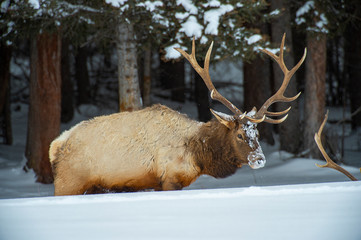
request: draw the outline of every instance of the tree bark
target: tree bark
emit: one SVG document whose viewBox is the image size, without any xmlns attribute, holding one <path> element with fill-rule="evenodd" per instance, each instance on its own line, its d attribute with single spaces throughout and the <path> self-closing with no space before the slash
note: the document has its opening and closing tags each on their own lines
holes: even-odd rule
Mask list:
<svg viewBox="0 0 361 240">
<path fill-rule="evenodd" d="M 77 84 L 77 106 L 90 103 L 91 98 L 90 89 L 90 84 L 88 71 L 87 62 L 88 55 L 87 48 L 85 47 L 78 47 L 77 49 L 77 53 L 75 57 L 75 77 Z"/>
<path fill-rule="evenodd" d="M 299 125 L 299 107 L 298 100 L 291 103 L 276 103 L 275 107 L 277 111 L 283 111 L 291 105 L 292 109 L 289 113 L 287 120 L 281 124 L 277 125 L 280 138 L 280 149 L 292 153 L 296 153 L 300 150 L 301 132 Z M 288 1 L 282 0 L 271 0 L 271 11 L 278 9 L 283 11 L 281 16 L 273 20 L 271 27 L 272 27 L 271 34 L 273 42 L 280 46 L 281 40 L 284 33 L 286 33 L 286 38 L 285 45 L 287 49 L 284 56 L 284 60 L 287 67 L 290 69 L 294 66 L 293 49 L 292 39 L 291 22 Z M 281 86 L 284 76 L 284 75 L 280 67 L 276 62 L 272 61 L 273 74 L 275 91 Z M 285 96 L 294 96 L 298 93 L 296 77 L 294 75 L 285 93 Z"/>
<path fill-rule="evenodd" d="M 10 77 L 10 69 L 11 51 L 11 47 L 7 46 L 2 43 L 0 43 L 0 57 L 1 55 L 0 62 L 0 109 L 0 113 L 2 113 L 5 106 L 6 100 L 6 95 L 9 89 Z"/>
<path fill-rule="evenodd" d="M 323 120 L 325 112 L 325 93 L 326 71 L 326 36 L 322 34 L 315 35 L 307 34 L 307 44 L 308 56 L 306 60 L 305 93 L 305 110 L 304 108 L 305 118 L 304 141 L 306 151 L 310 149 L 310 156 L 317 158 L 321 158 L 321 155 L 314 141 L 314 135 L 318 130 Z"/>
<path fill-rule="evenodd" d="M 171 91 L 171 99 L 174 101 L 185 103 L 185 77 L 184 60 L 182 60 L 178 62 L 171 62 L 173 61 L 165 62 L 161 60 L 160 61 L 160 80 L 162 84 L 166 89 L 170 89 Z"/>
<path fill-rule="evenodd" d="M 0 100 L 0 118 L 1 116 L 0 122 L 2 130 L 2 136 L 4 139 L 4 143 L 10 145 L 12 144 L 12 130 L 11 126 L 10 95 L 10 69 L 11 51 L 12 53 L 11 47 L 7 46 L 0 42 Z"/>
<path fill-rule="evenodd" d="M 348 24 L 345 35 L 345 62 L 346 80 L 348 77 L 348 90 L 350 98 L 350 106 L 351 114 L 361 107 L 361 27 L 354 24 Z M 361 112 L 352 116 L 352 128 L 355 129 L 361 126 Z M 360 10 L 354 14 L 361 18 L 361 10 Z"/>
<path fill-rule="evenodd" d="M 138 72 L 137 55 L 137 51 L 134 36 L 134 32 L 132 24 L 123 23 L 119 23 L 117 30 L 117 41 L 118 69 L 119 95 L 119 107 L 120 111 L 130 111 L 137 110 L 142 108 L 142 101 L 140 91 Z"/>
<path fill-rule="evenodd" d="M 4 133 L 5 141 L 4 143 L 8 145 L 12 145 L 13 141 L 12 129 L 11 116 L 11 110 L 10 91 L 10 87 L 9 85 L 9 90 L 6 95 L 5 105 L 3 110 L 4 122 L 5 126 L 4 127 Z"/>
<path fill-rule="evenodd" d="M 168 69 L 168 71 L 172 72 L 172 76 L 174 76 L 168 81 L 172 81 L 172 92 L 171 90 L 172 96 L 172 100 L 184 103 L 185 101 L 185 77 L 184 60 L 181 61 L 173 63 L 171 69 Z"/>
<path fill-rule="evenodd" d="M 210 104 L 209 99 L 210 93 L 202 78 L 200 77 L 198 73 L 195 72 L 195 70 L 192 70 L 194 75 L 195 83 L 194 95 L 197 106 L 198 114 L 198 120 L 204 122 L 205 122 L 209 121 L 212 117 L 211 113 L 210 112 Z"/>
<path fill-rule="evenodd" d="M 59 135 L 60 127 L 61 99 L 61 69 L 60 65 L 61 59 L 61 41 L 58 33 L 41 33 L 31 41 L 30 71 L 30 98 L 28 124 L 28 131 L 26 149 L 27 167 L 33 169 L 36 174 L 38 182 L 49 183 L 53 182 L 53 177 L 48 155 L 49 146 L 53 139 Z"/>
<path fill-rule="evenodd" d="M 65 123 L 66 123 L 72 120 L 74 115 L 74 98 L 73 83 L 71 79 L 70 66 L 69 45 L 69 41 L 66 39 L 62 39 L 61 62 L 61 83 L 62 81 L 61 88 L 61 121 Z"/>
<path fill-rule="evenodd" d="M 252 110 L 253 107 L 260 108 L 263 104 L 271 95 L 271 91 L 270 76 L 271 76 L 270 69 L 270 64 L 269 59 L 263 59 L 257 56 L 251 63 L 244 63 L 243 67 L 244 73 L 244 106 L 243 110 L 248 112 Z M 266 140 L 266 142 L 272 145 L 274 144 L 274 141 L 272 133 L 272 124 L 265 123 L 261 123 L 258 127 L 260 134 L 260 138 Z"/>
<path fill-rule="evenodd" d="M 151 104 L 151 100 L 150 96 L 151 90 L 151 58 L 152 54 L 150 49 L 147 49 L 144 54 L 144 66 L 143 85 L 143 94 L 144 106 L 150 106 Z"/>
</svg>

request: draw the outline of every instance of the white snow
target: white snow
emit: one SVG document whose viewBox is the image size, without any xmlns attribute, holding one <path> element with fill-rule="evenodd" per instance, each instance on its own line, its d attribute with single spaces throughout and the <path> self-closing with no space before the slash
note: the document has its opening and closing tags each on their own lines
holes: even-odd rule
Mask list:
<svg viewBox="0 0 361 240">
<path fill-rule="evenodd" d="M 189 15 L 189 13 L 187 12 L 181 13 L 177 12 L 176 14 L 175 12 L 175 17 L 180 20 L 182 20 L 186 19 Z"/>
<path fill-rule="evenodd" d="M 213 0 L 209 1 L 206 3 L 202 5 L 206 8 L 209 7 L 218 7 L 222 4 L 217 0 Z"/>
<path fill-rule="evenodd" d="M 12 119 L 15 139 L 12 146 L 0 145 L 0 199 L 0 240 L 35 239 L 39 240 L 52 239 L 164 239 L 265 239 L 269 240 L 288 239 L 338 239 L 358 240 L 361 236 L 361 182 L 351 182 L 342 174 L 334 170 L 317 168 L 314 164 L 323 162 L 317 160 L 297 158 L 293 159 L 290 154 L 278 151 L 276 146 L 262 145 L 267 161 L 265 168 L 253 170 L 246 166 L 240 169 L 232 176 L 220 180 L 209 176 L 202 176 L 190 186 L 180 191 L 166 192 L 149 192 L 53 197 L 53 185 L 46 185 L 35 183 L 35 177 L 32 171 L 25 173 L 22 169 L 25 163 L 23 156 L 25 146 L 27 110 L 26 105 L 21 105 L 21 111 L 13 112 Z M 83 106 L 80 109 L 83 114 L 77 113 L 74 122 L 62 126 L 62 129 L 68 129 L 77 122 L 101 113 L 93 107 Z M 360 178 L 359 168 L 343 166 L 356 177 Z M 187 103 L 182 108 L 183 112 L 196 112 L 194 105 Z"/>
<path fill-rule="evenodd" d="M 200 44 L 206 44 L 208 42 L 208 38 L 207 37 L 203 35 L 200 40 Z"/>
<path fill-rule="evenodd" d="M 219 21 L 221 16 L 233 10 L 234 9 L 232 5 L 226 4 L 228 5 L 220 5 L 219 8 L 209 10 L 204 13 L 204 20 L 207 25 L 205 31 L 206 34 L 218 35 L 218 28 L 220 23 Z"/>
<path fill-rule="evenodd" d="M 55 197 L 0 200 L 0 236 L 2 240 L 43 239 L 96 239 L 213 239 L 290 239 L 294 240 L 317 239 L 337 240 L 341 239 L 354 240 L 360 239 L 361 233 L 360 227 L 361 211 L 361 183 L 346 182 L 348 183 L 317 184 L 276 187 L 200 190 L 169 192 L 156 192 L 78 196 L 66 197 Z"/>
<path fill-rule="evenodd" d="M 0 11 L 1 13 L 5 13 L 7 10 L 10 4 L 10 0 L 4 0 L 6 1 L 2 1 L 0 5 Z"/>
<path fill-rule="evenodd" d="M 196 15 L 198 14 L 198 10 L 196 6 L 193 4 L 192 0 L 177 0 L 177 5 L 182 5 L 186 11 L 190 13 L 191 14 Z"/>
<path fill-rule="evenodd" d="M 187 35 L 185 36 L 191 37 L 200 38 L 202 35 L 203 26 L 200 24 L 198 22 L 197 18 L 194 16 L 189 16 L 187 20 L 183 23 L 181 25 L 179 32 L 183 32 Z"/>
<path fill-rule="evenodd" d="M 255 34 L 248 38 L 246 38 L 247 43 L 250 45 L 255 43 L 261 40 L 262 38 L 262 36 L 258 34 Z"/>
<path fill-rule="evenodd" d="M 182 56 L 181 55 L 181 54 L 173 48 L 180 48 L 180 46 L 177 42 L 176 44 L 174 44 L 170 46 L 165 48 L 166 56 L 165 54 L 166 59 L 176 59 Z"/>
<path fill-rule="evenodd" d="M 153 12 L 153 11 L 159 7 L 162 7 L 163 5 L 164 4 L 160 1 L 144 1 L 146 2 L 137 3 L 137 6 L 144 7 L 148 10 L 147 11 Z"/>
<path fill-rule="evenodd" d="M 124 5 L 127 1 L 128 0 L 106 0 L 104 1 L 108 4 L 110 4 L 115 7 L 120 7 Z"/>
<path fill-rule="evenodd" d="M 308 21 L 305 19 L 312 17 L 306 28 L 307 31 L 319 33 L 328 33 L 328 26 L 327 28 L 328 23 L 329 23 L 327 18 L 324 13 L 321 13 L 315 9 L 315 2 L 313 0 L 309 1 L 308 1 L 301 7 L 296 11 L 296 16 L 295 20 L 296 24 L 300 25 L 305 23 Z"/>
<path fill-rule="evenodd" d="M 317 20 L 316 25 L 319 29 L 326 28 L 326 26 L 328 23 L 328 21 L 324 13 L 320 14 L 320 21 L 318 21 Z"/>
<path fill-rule="evenodd" d="M 278 9 L 276 9 L 269 13 L 270 16 L 276 16 L 282 12 Z"/>
<path fill-rule="evenodd" d="M 302 7 L 298 9 L 296 13 L 296 17 L 299 17 L 303 15 L 308 13 L 310 10 L 314 9 L 314 2 L 313 0 L 311 1 L 307 1 Z"/>
<path fill-rule="evenodd" d="M 40 5 L 39 0 L 29 0 L 28 3 L 35 9 L 39 9 L 40 7 Z"/>
</svg>

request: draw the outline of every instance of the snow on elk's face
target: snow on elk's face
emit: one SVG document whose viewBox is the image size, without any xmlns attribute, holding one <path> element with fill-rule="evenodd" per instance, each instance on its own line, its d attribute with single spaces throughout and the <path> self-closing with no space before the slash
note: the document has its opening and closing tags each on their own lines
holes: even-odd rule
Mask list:
<svg viewBox="0 0 361 240">
<path fill-rule="evenodd" d="M 214 115 L 219 122 L 225 126 L 230 130 L 234 154 L 238 160 L 238 167 L 247 164 L 252 168 L 255 169 L 261 168 L 265 166 L 266 160 L 258 140 L 259 136 L 259 133 L 257 129 L 257 123 L 252 122 L 247 119 L 239 119 L 233 116 L 218 112 L 211 109 L 212 114 Z M 249 114 L 250 116 L 255 113 L 251 112 Z"/>
<path fill-rule="evenodd" d="M 240 137 L 242 141 L 248 145 L 249 151 L 247 158 L 248 162 L 248 164 L 251 168 L 256 169 L 264 167 L 266 162 L 265 155 L 264 155 L 258 139 L 259 137 L 259 133 L 257 129 L 257 124 L 246 120 L 244 123 L 241 123 L 239 131 L 240 133 L 238 137 Z"/>
</svg>

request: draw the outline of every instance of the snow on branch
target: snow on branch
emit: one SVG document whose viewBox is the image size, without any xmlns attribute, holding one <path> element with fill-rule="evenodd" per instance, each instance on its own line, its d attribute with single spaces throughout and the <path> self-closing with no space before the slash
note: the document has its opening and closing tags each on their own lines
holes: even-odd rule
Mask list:
<svg viewBox="0 0 361 240">
<path fill-rule="evenodd" d="M 232 5 L 226 4 L 228 5 L 218 5 L 218 9 L 213 9 L 209 10 L 204 13 L 204 19 L 206 26 L 207 24 L 205 31 L 206 34 L 218 35 L 218 29 L 220 22 L 220 17 L 227 13 L 228 12 L 232 11 L 234 9 Z"/>
<path fill-rule="evenodd" d="M 313 0 L 309 0 L 311 1 L 308 1 L 302 6 L 297 10 L 296 15 L 295 23 L 300 26 L 304 27 L 306 31 L 316 33 L 325 33 L 325 34 L 329 32 L 328 27 L 329 22 L 326 16 L 322 11 L 322 10 L 318 8 Z"/>
<path fill-rule="evenodd" d="M 169 44 L 165 49 L 165 58 L 169 60 L 180 55 L 168 51 L 174 51 L 172 47 L 176 42 L 184 49 L 189 48 L 190 39 L 193 37 L 200 40 L 200 44 L 208 44 L 213 39 L 218 46 L 213 53 L 213 59 L 221 59 L 225 57 L 244 58 L 248 58 L 260 49 L 271 44 L 261 35 L 257 33 L 257 29 L 246 28 L 245 23 L 253 21 L 247 18 L 253 14 L 259 14 L 260 11 L 266 9 L 266 5 L 259 3 L 229 3 L 225 4 L 218 0 L 211 0 L 204 3 L 192 0 L 176 0 L 177 8 L 168 17 L 171 26 L 180 26 L 180 28 L 175 27 L 173 37 L 169 40 Z M 279 13 L 278 9 L 269 14 L 262 14 L 262 18 L 268 18 Z M 205 47 L 200 47 L 199 51 L 204 51 Z"/>
<path fill-rule="evenodd" d="M 187 20 L 187 21 L 181 24 L 180 32 L 184 32 L 188 37 L 193 37 L 200 38 L 202 35 L 203 26 L 200 24 L 198 22 L 197 18 L 194 16 L 190 16 Z"/>
</svg>

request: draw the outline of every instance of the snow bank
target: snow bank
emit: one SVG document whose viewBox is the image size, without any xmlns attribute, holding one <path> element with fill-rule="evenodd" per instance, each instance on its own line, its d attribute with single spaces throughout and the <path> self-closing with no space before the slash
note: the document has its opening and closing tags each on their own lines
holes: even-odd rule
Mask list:
<svg viewBox="0 0 361 240">
<path fill-rule="evenodd" d="M 332 240 L 341 239 L 353 240 L 360 239 L 361 231 L 359 227 L 361 220 L 361 183 L 356 182 L 315 184 L 268 187 L 257 187 L 230 189 L 197 190 L 166 192 L 153 192 L 95 195 L 64 197 L 54 197 L 0 200 L 0 238 L 4 240 L 31 239 L 61 239 L 209 239 L 324 239 Z"/>
</svg>

